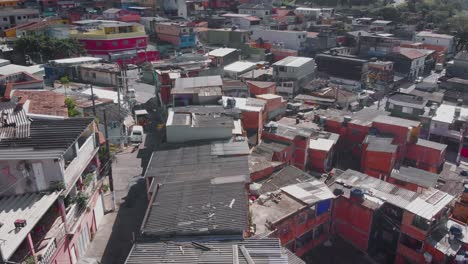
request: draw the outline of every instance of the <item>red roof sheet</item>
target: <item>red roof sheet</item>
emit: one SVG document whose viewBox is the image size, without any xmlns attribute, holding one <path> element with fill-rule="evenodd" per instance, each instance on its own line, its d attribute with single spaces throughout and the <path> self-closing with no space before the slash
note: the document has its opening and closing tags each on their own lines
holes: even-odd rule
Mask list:
<svg viewBox="0 0 468 264">
<path fill-rule="evenodd" d="M 422 57 L 424 57 L 426 54 L 416 49 L 406 48 L 401 48 L 399 53 L 404 56 L 412 60 Z"/>
<path fill-rule="evenodd" d="M 21 101 L 24 100 L 29 100 L 29 105 L 28 112 L 33 114 L 50 115 L 68 117 L 68 112 L 67 108 L 65 104 L 65 98 L 64 94 L 43 90 L 32 91 L 20 90 L 15 90 L 13 95 L 17 97 L 21 97 Z"/>
</svg>

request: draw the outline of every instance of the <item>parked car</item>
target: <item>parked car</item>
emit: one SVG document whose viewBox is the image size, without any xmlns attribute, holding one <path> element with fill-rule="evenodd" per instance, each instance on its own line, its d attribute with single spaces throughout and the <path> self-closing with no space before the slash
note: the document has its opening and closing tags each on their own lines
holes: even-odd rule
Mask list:
<svg viewBox="0 0 468 264">
<path fill-rule="evenodd" d="M 136 125 L 132 127 L 132 131 L 130 136 L 130 140 L 132 144 L 139 144 L 143 142 L 143 133 L 144 135 L 143 127 L 138 125 Z"/>
<path fill-rule="evenodd" d="M 418 84 L 416 83 L 421 83 L 424 79 L 424 78 L 420 76 L 416 78 L 415 83 Z"/>
<path fill-rule="evenodd" d="M 128 70 L 133 70 L 138 68 L 138 66 L 134 64 L 128 64 L 127 67 Z"/>
</svg>

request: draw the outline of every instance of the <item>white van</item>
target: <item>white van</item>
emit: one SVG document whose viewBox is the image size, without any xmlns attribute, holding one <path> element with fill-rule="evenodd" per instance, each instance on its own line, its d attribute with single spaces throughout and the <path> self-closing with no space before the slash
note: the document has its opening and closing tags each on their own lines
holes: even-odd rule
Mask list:
<svg viewBox="0 0 468 264">
<path fill-rule="evenodd" d="M 132 131 L 130 136 L 130 140 L 132 144 L 139 144 L 143 142 L 143 133 L 144 135 L 143 127 L 138 125 L 134 125 L 136 126 L 133 126 Z"/>
</svg>

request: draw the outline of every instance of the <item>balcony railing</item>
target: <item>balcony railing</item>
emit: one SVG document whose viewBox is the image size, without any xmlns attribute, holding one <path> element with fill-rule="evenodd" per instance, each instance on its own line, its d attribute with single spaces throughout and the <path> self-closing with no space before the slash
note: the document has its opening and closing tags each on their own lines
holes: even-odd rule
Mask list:
<svg viewBox="0 0 468 264">
<path fill-rule="evenodd" d="M 46 264 L 50 263 L 50 261 L 57 249 L 57 245 L 56 240 L 55 238 L 52 238 L 46 247 L 43 254 L 41 260 L 38 262 L 41 264 Z"/>
<path fill-rule="evenodd" d="M 91 160 L 95 154 L 97 150 L 95 144 L 95 140 L 94 136 L 90 136 L 82 146 L 78 152 L 77 156 L 73 159 L 71 163 L 66 167 L 65 172 L 65 184 L 67 189 L 73 185 L 74 185 L 76 181 L 80 176 Z"/>
<path fill-rule="evenodd" d="M 61 246 L 65 239 L 66 232 L 65 231 L 65 227 L 62 221 L 59 218 L 57 225 L 50 230 L 50 235 L 47 235 L 47 238 L 42 241 L 39 245 L 39 247 L 45 243 L 47 243 L 45 247 L 41 249 L 38 249 L 37 253 L 40 264 L 46 264 L 50 263 L 57 250 Z"/>
</svg>

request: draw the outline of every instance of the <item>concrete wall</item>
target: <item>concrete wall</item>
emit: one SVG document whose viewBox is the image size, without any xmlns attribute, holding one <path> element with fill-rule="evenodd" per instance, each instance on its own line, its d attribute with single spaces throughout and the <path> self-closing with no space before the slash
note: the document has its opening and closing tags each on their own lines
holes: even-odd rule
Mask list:
<svg viewBox="0 0 468 264">
<path fill-rule="evenodd" d="M 63 181 L 63 161 L 55 161 L 52 159 L 41 159 L 39 160 L 12 160 L 8 161 L 6 160 L 0 161 L 0 192 L 3 195 L 9 195 L 20 194 L 28 192 L 45 191 L 54 185 L 54 181 Z M 25 168 L 24 164 L 30 164 L 26 166 L 30 169 L 22 170 L 22 168 Z M 44 176 L 39 178 L 39 174 Z"/>
<path fill-rule="evenodd" d="M 271 43 L 283 43 L 285 48 L 287 49 L 300 50 L 304 48 L 306 37 L 307 36 L 305 31 L 292 31 L 270 30 L 254 30 L 251 37 L 252 40 L 257 40 L 261 37 L 264 41 L 268 41 Z"/>
<path fill-rule="evenodd" d="M 232 128 L 210 128 L 206 127 L 202 128 L 197 128 L 185 126 L 166 126 L 167 143 L 176 143 L 192 141 L 200 140 L 221 139 L 226 139 L 232 137 Z"/>
<path fill-rule="evenodd" d="M 82 68 L 78 68 L 79 70 L 80 79 L 85 82 L 88 83 L 99 85 L 110 86 L 117 86 L 119 82 L 118 79 L 117 73 L 113 72 L 108 72 L 98 71 L 94 69 Z"/>
</svg>

